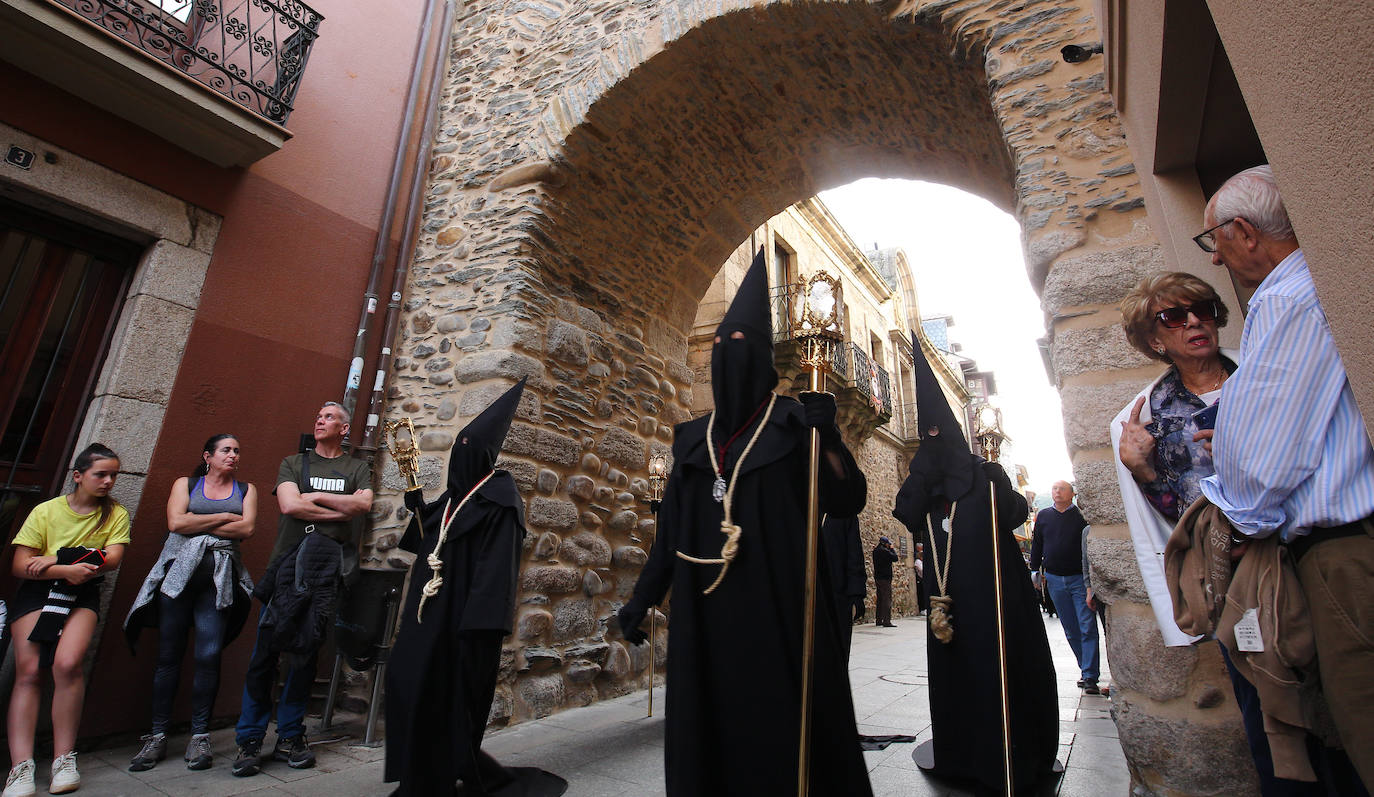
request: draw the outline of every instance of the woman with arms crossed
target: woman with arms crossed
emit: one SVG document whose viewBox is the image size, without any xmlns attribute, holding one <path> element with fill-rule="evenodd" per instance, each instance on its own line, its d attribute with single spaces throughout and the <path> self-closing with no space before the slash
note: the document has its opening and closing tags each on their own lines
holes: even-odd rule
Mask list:
<svg viewBox="0 0 1374 797">
<path fill-rule="evenodd" d="M 143 738 L 143 746 L 130 762 L 130 771 L 148 771 L 165 757 L 172 707 L 180 681 L 181 665 L 190 633 L 194 630 L 191 735 L 184 758 L 190 770 L 204 770 L 212 765 L 208 726 L 218 689 L 222 648 L 239 633 L 248 615 L 252 583 L 242 563 L 238 545 L 254 532 L 257 500 L 255 486 L 235 480 L 240 456 L 240 442 L 231 434 L 217 434 L 205 442 L 200 463 L 190 477 L 179 478 L 172 487 L 167 504 L 168 535 L 159 558 L 147 576 L 124 624 L 131 648 L 143 627 L 159 628 L 158 654 L 153 684 L 151 733 Z"/>
</svg>

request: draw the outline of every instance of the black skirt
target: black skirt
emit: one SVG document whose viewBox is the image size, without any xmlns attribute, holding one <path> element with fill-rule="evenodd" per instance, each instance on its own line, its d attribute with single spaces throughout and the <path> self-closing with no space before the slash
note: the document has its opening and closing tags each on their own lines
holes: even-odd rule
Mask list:
<svg viewBox="0 0 1374 797">
<path fill-rule="evenodd" d="M 41 610 L 46 605 L 49 593 L 54 583 L 52 579 L 26 580 L 22 581 L 9 608 L 9 623 L 13 622 L 26 614 Z M 100 599 L 100 586 L 104 576 L 100 576 L 76 587 L 77 594 L 73 609 L 85 608 L 99 613 Z M 62 586 L 71 588 L 70 584 L 61 581 Z"/>
</svg>

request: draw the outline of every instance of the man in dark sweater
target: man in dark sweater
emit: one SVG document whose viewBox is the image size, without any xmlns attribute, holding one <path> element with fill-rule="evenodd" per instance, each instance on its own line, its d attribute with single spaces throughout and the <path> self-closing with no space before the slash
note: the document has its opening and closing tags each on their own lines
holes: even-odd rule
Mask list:
<svg viewBox="0 0 1374 797">
<path fill-rule="evenodd" d="M 888 537 L 882 536 L 872 552 L 873 570 L 876 592 L 876 602 L 875 615 L 876 625 L 880 627 L 895 627 L 891 620 L 893 565 L 899 558 Z"/>
<path fill-rule="evenodd" d="M 1074 490 L 1068 482 L 1058 481 L 1052 486 L 1051 495 L 1054 505 L 1038 512 L 1034 525 L 1030 565 L 1038 587 L 1038 572 L 1043 565 L 1046 585 L 1056 607 L 1063 630 L 1079 664 L 1082 678 L 1077 684 L 1089 694 L 1099 694 L 1099 651 L 1096 617 L 1087 604 L 1082 561 L 1082 537 L 1087 524 L 1078 507 L 1073 504 Z"/>
</svg>

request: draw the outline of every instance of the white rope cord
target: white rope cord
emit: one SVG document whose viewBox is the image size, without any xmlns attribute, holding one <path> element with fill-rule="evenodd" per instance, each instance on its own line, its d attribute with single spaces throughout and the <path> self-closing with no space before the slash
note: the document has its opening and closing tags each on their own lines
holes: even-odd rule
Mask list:
<svg viewBox="0 0 1374 797">
<path fill-rule="evenodd" d="M 777 398 L 777 393 L 770 393 L 770 398 L 764 414 L 757 428 L 735 464 L 723 502 L 724 517 L 721 524 L 721 532 L 727 537 L 722 546 L 720 558 L 706 559 L 690 556 L 680 551 L 675 552 L 678 557 L 695 564 L 721 564 L 722 568 L 714 582 L 702 594 L 710 594 L 722 581 L 731 563 L 738 553 L 739 540 L 742 532 L 741 527 L 732 523 L 732 505 L 735 488 L 744 462 L 767 425 Z M 709 419 L 706 439 L 711 466 L 717 478 L 722 478 L 722 472 L 714 451 L 713 430 L 715 412 L 713 411 Z"/>
<path fill-rule="evenodd" d="M 422 613 L 426 601 L 438 593 L 444 582 L 442 571 L 445 563 L 440 559 L 438 553 L 446 540 L 447 533 L 454 520 L 467 502 L 494 474 L 494 470 L 490 472 L 469 491 L 450 514 L 449 508 L 452 503 L 451 497 L 446 501 L 443 518 L 436 543 L 426 560 L 432 572 L 432 576 L 424 586 L 417 609 L 417 622 L 422 622 Z"/>
</svg>

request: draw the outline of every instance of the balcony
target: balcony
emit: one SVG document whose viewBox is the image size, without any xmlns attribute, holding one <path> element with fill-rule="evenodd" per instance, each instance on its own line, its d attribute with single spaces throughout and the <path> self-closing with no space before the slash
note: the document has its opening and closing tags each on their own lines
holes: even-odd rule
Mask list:
<svg viewBox="0 0 1374 797">
<path fill-rule="evenodd" d="M 285 127 L 323 16 L 298 0 L 0 0 L 0 39 L 7 43 L 0 58 L 146 129 L 220 166 L 245 166 L 278 150 L 291 135 Z"/>
<path fill-rule="evenodd" d="M 845 341 L 832 349 L 831 371 L 827 378 L 827 388 L 835 393 L 838 410 L 838 425 L 856 441 L 862 441 L 891 419 L 893 411 L 889 376 L 885 369 L 872 360 L 866 352 L 853 342 Z M 779 374 L 804 388 L 799 379 L 801 372 L 800 347 L 790 336 L 787 319 L 792 317 L 793 294 L 797 286 L 781 286 L 770 289 L 770 300 L 774 327 L 775 361 Z"/>
</svg>

